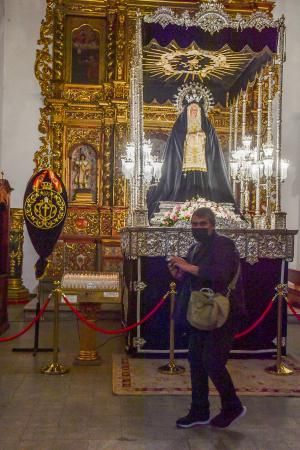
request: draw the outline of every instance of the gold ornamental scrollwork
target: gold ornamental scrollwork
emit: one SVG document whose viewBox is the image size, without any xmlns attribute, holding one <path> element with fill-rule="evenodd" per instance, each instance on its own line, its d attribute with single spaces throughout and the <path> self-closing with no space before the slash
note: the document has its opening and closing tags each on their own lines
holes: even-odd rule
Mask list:
<svg viewBox="0 0 300 450">
<path fill-rule="evenodd" d="M 175 122 L 178 116 L 178 112 L 174 106 L 170 104 L 167 106 L 147 105 L 144 106 L 144 122 L 146 126 L 154 125 L 155 126 L 159 126 L 161 129 L 163 123 L 164 128 L 171 128 Z"/>
<path fill-rule="evenodd" d="M 40 37 L 38 41 L 38 45 L 43 47 L 41 49 L 37 49 L 36 53 L 35 70 L 35 75 L 40 85 L 42 95 L 46 98 L 50 97 L 52 93 L 51 84 L 53 68 L 53 58 L 51 52 L 50 47 L 53 43 L 54 23 L 54 12 L 56 4 L 56 0 L 47 0 L 46 15 L 45 19 L 42 21 L 40 29 Z"/>
<path fill-rule="evenodd" d="M 70 272 L 75 271 L 85 271 L 92 272 L 96 271 L 97 266 L 96 257 L 96 243 L 89 243 L 85 242 L 83 243 L 78 242 L 74 243 L 65 243 L 65 265 Z"/>
<path fill-rule="evenodd" d="M 103 6 L 91 5 L 86 6 L 81 3 L 75 3 L 73 4 L 68 4 L 66 8 L 67 8 L 67 12 L 81 14 L 89 14 L 89 13 L 93 15 L 103 15 Z"/>
<path fill-rule="evenodd" d="M 64 226 L 64 233 L 70 235 L 77 234 L 81 235 L 83 234 L 89 236 L 98 236 L 100 232 L 99 225 L 99 215 L 98 211 L 82 210 L 72 210 L 74 209 L 68 211 L 67 217 Z"/>
<path fill-rule="evenodd" d="M 101 101 L 105 100 L 105 96 L 104 89 L 102 85 L 98 85 L 100 86 L 96 89 L 86 88 L 77 88 L 73 87 L 67 88 L 64 91 L 63 95 L 65 99 L 71 102 L 78 103 L 92 103 L 96 104 L 100 101 Z"/>
<path fill-rule="evenodd" d="M 35 154 L 34 159 L 36 165 L 36 169 L 47 168 L 51 167 L 50 152 L 50 139 L 49 135 L 50 131 L 49 118 L 51 114 L 51 107 L 48 101 L 52 96 L 53 93 L 51 81 L 53 76 L 53 59 L 51 51 L 51 47 L 53 44 L 54 22 L 54 13 L 56 5 L 56 0 L 47 0 L 46 13 L 45 17 L 42 21 L 40 29 L 40 37 L 37 44 L 42 47 L 36 50 L 36 57 L 34 70 L 41 89 L 41 93 L 44 98 L 44 107 L 40 109 L 40 121 L 38 129 L 43 136 L 40 137 L 41 145 L 39 149 Z"/>
<path fill-rule="evenodd" d="M 64 271 L 65 268 L 64 263 L 64 251 L 65 253 L 64 247 L 65 245 L 63 241 L 59 240 L 56 244 L 54 249 L 52 253 L 48 259 L 48 265 L 45 271 L 44 279 L 48 279 L 59 280 L 62 278 Z"/>
<path fill-rule="evenodd" d="M 104 209 L 106 208 L 102 208 L 100 212 L 100 234 L 103 235 L 111 235 L 112 225 L 112 210 L 111 212 L 110 208 Z"/>
<path fill-rule="evenodd" d="M 113 220 L 112 227 L 114 232 L 120 233 L 121 229 L 125 227 L 125 223 L 127 215 L 127 210 L 118 210 L 114 209 L 113 214 Z"/>
<path fill-rule="evenodd" d="M 24 221 L 23 210 L 18 208 L 11 208 L 10 217 L 11 220 L 10 225 L 9 255 L 10 276 L 13 277 L 22 276 L 23 247 L 24 238 L 23 233 L 23 225 Z"/>
<path fill-rule="evenodd" d="M 101 110 L 100 112 L 96 111 L 66 111 L 65 116 L 66 120 L 87 120 L 92 121 L 90 120 L 101 121 L 103 118 L 103 113 Z"/>
<path fill-rule="evenodd" d="M 123 82 L 119 81 L 114 81 L 113 83 L 114 89 L 114 98 L 120 100 L 124 101 L 125 99 L 126 101 L 128 100 L 129 92 L 129 87 L 128 83 Z M 121 105 L 118 105 L 119 108 L 121 108 Z"/>
<path fill-rule="evenodd" d="M 121 175 L 119 176 L 115 176 L 114 179 L 114 187 L 113 185 L 114 191 L 114 205 L 117 206 L 127 206 L 126 199 L 127 201 L 128 196 L 126 179 L 122 176 Z"/>
<path fill-rule="evenodd" d="M 8 298 L 10 302 L 29 301 L 29 291 L 24 287 L 22 279 L 23 255 L 24 255 L 23 250 L 24 235 L 23 230 L 24 219 L 23 210 L 20 208 L 10 208 L 10 224 L 9 247 L 9 268 L 8 291 Z"/>
<path fill-rule="evenodd" d="M 68 147 L 70 148 L 75 144 L 82 142 L 90 143 L 92 146 L 96 148 L 98 152 L 100 152 L 101 138 L 101 133 L 100 129 L 92 128 L 77 128 L 73 127 L 75 128 L 68 128 L 67 131 L 67 139 Z"/>
<path fill-rule="evenodd" d="M 116 127 L 116 133 L 115 154 L 115 174 L 121 174 L 121 158 L 125 155 L 126 151 L 127 133 L 127 125 L 125 124 L 117 124 Z"/>
<path fill-rule="evenodd" d="M 128 61 L 133 61 L 135 42 L 135 20 L 130 17 L 131 18 L 127 18 L 127 22 L 126 26 L 127 32 L 127 55 Z"/>
</svg>

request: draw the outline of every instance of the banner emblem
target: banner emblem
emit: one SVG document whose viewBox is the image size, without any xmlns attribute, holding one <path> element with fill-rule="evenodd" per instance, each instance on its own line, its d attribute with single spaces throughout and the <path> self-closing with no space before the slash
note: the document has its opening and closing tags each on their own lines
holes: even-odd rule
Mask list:
<svg viewBox="0 0 300 450">
<path fill-rule="evenodd" d="M 35 190 L 26 198 L 24 206 L 24 214 L 28 221 L 38 229 L 49 230 L 55 227 L 64 220 L 66 213 L 66 204 L 60 192 L 54 190 L 51 183 L 47 182 L 43 182 L 40 189 Z"/>
</svg>

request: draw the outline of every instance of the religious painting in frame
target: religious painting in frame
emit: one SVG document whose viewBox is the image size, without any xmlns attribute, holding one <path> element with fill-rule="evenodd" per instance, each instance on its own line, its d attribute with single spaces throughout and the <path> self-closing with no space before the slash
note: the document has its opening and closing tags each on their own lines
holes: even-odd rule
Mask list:
<svg viewBox="0 0 300 450">
<path fill-rule="evenodd" d="M 66 47 L 66 82 L 78 85 L 97 85 L 105 82 L 105 58 L 106 36 L 106 20 L 103 18 L 77 17 L 67 17 Z"/>
</svg>

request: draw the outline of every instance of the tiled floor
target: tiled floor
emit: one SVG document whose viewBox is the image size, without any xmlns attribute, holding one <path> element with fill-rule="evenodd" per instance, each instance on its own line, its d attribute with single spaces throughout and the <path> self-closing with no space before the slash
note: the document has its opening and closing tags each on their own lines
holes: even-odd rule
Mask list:
<svg viewBox="0 0 300 450">
<path fill-rule="evenodd" d="M 248 409 L 247 416 L 228 430 L 215 430 L 208 426 L 187 430 L 179 430 L 175 428 L 175 420 L 187 411 L 190 401 L 189 397 L 178 396 L 120 397 L 111 394 L 111 353 L 123 351 L 124 337 L 113 338 L 105 344 L 106 337 L 98 334 L 99 352 L 103 359 L 103 365 L 94 367 L 73 366 L 72 362 L 78 348 L 78 333 L 77 322 L 71 317 L 65 317 L 61 322 L 60 362 L 71 368 L 70 374 L 62 376 L 47 376 L 39 373 L 40 367 L 52 360 L 50 353 L 38 353 L 36 357 L 29 353 L 20 353 L 12 352 L 13 347 L 32 347 L 33 331 L 15 341 L 0 344 L 0 450 L 87 450 L 224 450 L 275 450 L 300 449 L 300 433 L 299 420 L 300 398 L 279 398 L 245 397 L 244 402 Z M 289 326 L 289 351 L 300 356 L 300 324 L 293 321 Z M 10 306 L 11 327 L 7 334 L 12 334 L 24 326 L 22 308 L 18 306 Z M 46 319 L 41 325 L 41 347 L 51 346 L 52 332 L 52 320 Z M 106 321 L 102 323 L 106 328 L 119 327 L 117 321 Z M 212 413 L 217 412 L 219 406 L 217 398 L 212 398 Z"/>
</svg>

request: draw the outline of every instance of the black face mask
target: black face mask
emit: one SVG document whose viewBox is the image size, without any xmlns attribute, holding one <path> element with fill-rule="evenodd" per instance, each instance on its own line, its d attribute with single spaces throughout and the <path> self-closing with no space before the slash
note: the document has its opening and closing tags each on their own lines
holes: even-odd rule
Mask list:
<svg viewBox="0 0 300 450">
<path fill-rule="evenodd" d="M 204 243 L 208 242 L 210 236 L 208 234 L 208 229 L 206 228 L 192 228 L 192 232 L 193 236 L 196 241 L 204 244 Z"/>
</svg>

